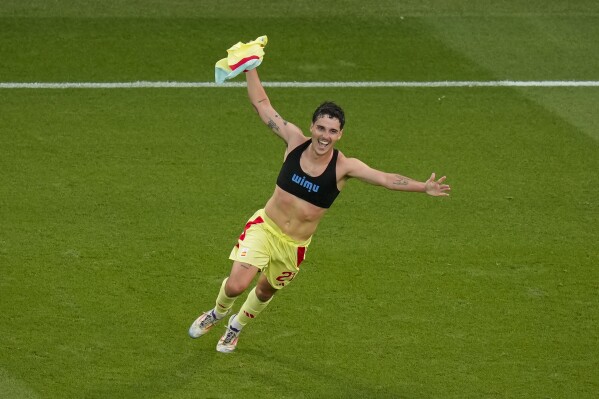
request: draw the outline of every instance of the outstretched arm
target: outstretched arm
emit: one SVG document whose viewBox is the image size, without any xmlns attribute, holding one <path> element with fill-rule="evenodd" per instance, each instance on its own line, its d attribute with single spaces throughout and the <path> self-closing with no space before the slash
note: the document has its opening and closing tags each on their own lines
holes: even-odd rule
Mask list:
<svg viewBox="0 0 599 399">
<path fill-rule="evenodd" d="M 449 196 L 450 186 L 444 183 L 446 177 L 444 176 L 437 180 L 434 172 L 426 182 L 420 182 L 398 174 L 383 172 L 370 167 L 360 160 L 353 158 L 345 158 L 345 162 L 346 176 L 356 178 L 367 183 L 384 187 L 388 189 L 393 190 L 412 192 L 421 192 L 433 196 Z"/>
<path fill-rule="evenodd" d="M 248 95 L 251 103 L 262 120 L 271 130 L 285 141 L 289 147 L 294 147 L 305 140 L 304 135 L 298 127 L 282 118 L 272 106 L 268 97 L 261 83 L 256 68 L 246 73 Z"/>
</svg>

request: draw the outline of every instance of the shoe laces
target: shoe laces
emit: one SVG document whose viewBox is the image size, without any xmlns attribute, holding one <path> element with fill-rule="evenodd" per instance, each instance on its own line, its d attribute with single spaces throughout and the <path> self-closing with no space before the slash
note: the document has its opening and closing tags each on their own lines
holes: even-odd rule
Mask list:
<svg viewBox="0 0 599 399">
<path fill-rule="evenodd" d="M 227 329 L 227 331 L 223 340 L 223 344 L 229 344 L 233 342 L 238 336 L 240 331 L 237 331 L 233 329 L 233 328 L 229 326 Z"/>
<path fill-rule="evenodd" d="M 217 320 L 212 311 L 200 322 L 199 327 L 201 328 L 205 328 L 215 323 L 216 319 Z"/>
</svg>

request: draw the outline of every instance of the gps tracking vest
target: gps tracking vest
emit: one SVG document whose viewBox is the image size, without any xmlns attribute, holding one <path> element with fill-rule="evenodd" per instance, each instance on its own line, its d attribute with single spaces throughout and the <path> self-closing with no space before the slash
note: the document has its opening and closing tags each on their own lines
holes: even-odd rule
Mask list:
<svg viewBox="0 0 599 399">
<path fill-rule="evenodd" d="M 338 150 L 334 148 L 332 158 L 324 172 L 320 176 L 314 177 L 310 176 L 303 172 L 300 165 L 300 159 L 303 152 L 309 147 L 311 140 L 308 140 L 294 149 L 289 153 L 282 166 L 276 184 L 285 191 L 316 206 L 323 208 L 330 208 L 330 207 L 340 192 L 337 188 L 336 173 L 336 163 L 338 155 Z"/>
</svg>

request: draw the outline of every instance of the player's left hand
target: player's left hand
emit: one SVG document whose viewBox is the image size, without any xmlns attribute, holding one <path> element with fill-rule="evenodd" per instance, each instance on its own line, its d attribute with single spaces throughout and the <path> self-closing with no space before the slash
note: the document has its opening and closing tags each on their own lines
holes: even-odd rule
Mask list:
<svg viewBox="0 0 599 399">
<path fill-rule="evenodd" d="M 446 184 L 442 184 L 445 180 L 447 176 L 444 176 L 435 181 L 435 173 L 432 173 L 429 179 L 425 183 L 425 191 L 428 195 L 435 196 L 449 196 L 448 190 L 449 191 L 451 190 L 450 186 Z"/>
</svg>

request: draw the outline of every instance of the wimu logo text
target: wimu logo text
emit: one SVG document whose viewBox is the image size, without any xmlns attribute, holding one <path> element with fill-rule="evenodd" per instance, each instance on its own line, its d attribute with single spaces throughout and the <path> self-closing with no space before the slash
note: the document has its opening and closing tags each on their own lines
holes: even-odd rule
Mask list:
<svg viewBox="0 0 599 399">
<path fill-rule="evenodd" d="M 317 185 L 307 180 L 306 179 L 305 177 L 301 177 L 295 174 L 293 174 L 292 179 L 293 182 L 303 187 L 309 191 L 307 192 L 318 192 L 319 188 L 319 185 Z"/>
</svg>

